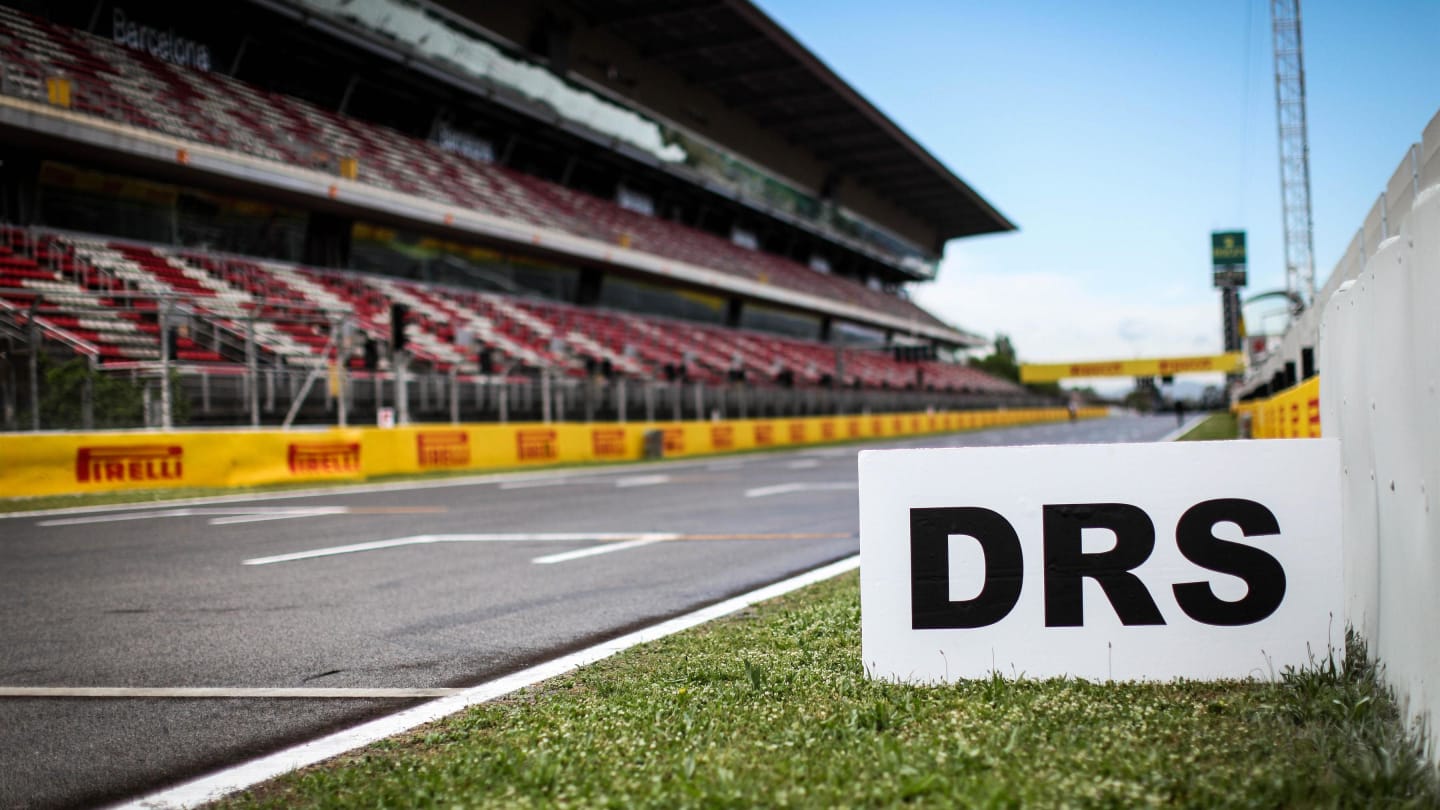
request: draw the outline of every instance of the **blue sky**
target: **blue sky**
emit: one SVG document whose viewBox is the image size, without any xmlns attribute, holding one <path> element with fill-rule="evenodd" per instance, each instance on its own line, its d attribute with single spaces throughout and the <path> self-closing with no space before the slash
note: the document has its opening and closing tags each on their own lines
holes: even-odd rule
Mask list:
<svg viewBox="0 0 1440 810">
<path fill-rule="evenodd" d="M 900 0 L 887 4 L 849 0 L 757 0 L 759 5 L 928 149 L 1020 226 L 1020 233 L 951 241 L 937 283 L 913 287 L 915 299 L 949 321 L 988 334 L 1009 333 L 1024 360 L 1039 361 L 1220 351 L 1219 298 L 1209 281 L 1209 232 L 1233 227 L 1248 230 L 1251 293 L 1285 286 L 1269 0 L 1115 0 L 1109 3 L 1062 0 Z M 1317 286 L 1323 283 L 1406 150 L 1440 108 L 1440 0 L 1380 2 L 1309 1 L 1303 8 Z M 1259 305 L 1246 313 L 1253 327 L 1283 328 L 1283 314 Z"/>
</svg>

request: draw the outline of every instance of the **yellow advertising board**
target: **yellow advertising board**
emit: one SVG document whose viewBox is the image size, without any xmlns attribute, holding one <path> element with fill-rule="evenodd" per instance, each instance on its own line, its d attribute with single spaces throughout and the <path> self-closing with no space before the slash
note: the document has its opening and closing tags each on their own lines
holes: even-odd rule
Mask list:
<svg viewBox="0 0 1440 810">
<path fill-rule="evenodd" d="M 1244 369 L 1243 353 L 1233 352 L 1225 354 L 1119 360 L 1084 361 L 1069 363 L 1043 364 L 1024 364 L 1020 366 L 1021 383 L 1042 383 L 1082 377 L 1148 377 L 1207 372 L 1234 373 Z"/>
<path fill-rule="evenodd" d="M 477 472 L 567 463 L 618 462 L 643 458 L 645 433 L 659 429 L 665 458 L 893 436 L 915 435 L 1067 419 L 1064 408 L 1024 409 L 639 424 L 633 423 L 475 424 L 309 430 L 157 431 L 21 434 L 0 434 L 0 496 L 13 497 L 133 490 L 246 487 L 286 482 L 316 483 L 358 481 L 387 476 L 437 472 Z M 1081 409 L 1083 419 L 1104 416 L 1104 408 Z"/>
<path fill-rule="evenodd" d="M 1319 438 L 1321 434 L 1319 395 L 1320 377 L 1311 378 L 1266 399 L 1241 403 L 1234 408 L 1237 415 L 1250 418 L 1250 436 L 1259 439 L 1288 438 Z"/>
</svg>

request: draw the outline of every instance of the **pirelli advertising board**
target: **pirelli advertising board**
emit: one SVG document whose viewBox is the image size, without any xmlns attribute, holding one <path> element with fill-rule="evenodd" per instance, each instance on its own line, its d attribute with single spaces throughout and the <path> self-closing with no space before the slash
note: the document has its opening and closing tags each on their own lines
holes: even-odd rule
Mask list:
<svg viewBox="0 0 1440 810">
<path fill-rule="evenodd" d="M 377 476 L 448 471 L 486 471 L 553 464 L 620 461 L 643 458 L 645 433 L 659 429 L 665 456 L 674 457 L 851 439 L 964 430 L 1067 419 L 1069 414 L 1061 408 L 899 414 L 651 424 L 477 424 L 311 430 L 116 432 L 40 434 L 0 434 L 0 495 L 11 497 L 127 490 L 241 487 L 283 482 L 357 482 Z M 1105 409 L 1085 409 L 1081 417 L 1103 417 Z"/>
<path fill-rule="evenodd" d="M 1224 354 L 1121 360 L 1083 361 L 1067 363 L 1041 364 L 1024 364 L 1020 366 L 1021 383 L 1042 383 L 1080 377 L 1149 377 L 1211 372 L 1230 373 L 1242 371 L 1244 367 L 1243 353 L 1233 352 Z"/>
</svg>

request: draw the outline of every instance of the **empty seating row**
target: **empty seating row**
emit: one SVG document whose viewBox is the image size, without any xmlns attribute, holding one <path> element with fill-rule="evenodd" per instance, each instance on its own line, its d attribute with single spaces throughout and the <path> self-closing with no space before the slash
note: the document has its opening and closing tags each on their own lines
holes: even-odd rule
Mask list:
<svg viewBox="0 0 1440 810">
<path fill-rule="evenodd" d="M 354 159 L 357 181 L 401 193 L 451 203 L 498 217 L 561 230 L 793 290 L 936 326 L 939 321 L 906 299 L 871 289 L 854 281 L 817 272 L 792 260 L 739 246 L 707 232 L 625 209 L 617 204 L 485 162 L 448 152 L 426 141 L 326 110 L 303 100 L 267 92 L 217 73 L 188 70 L 104 39 L 0 6 L 0 89 L 18 95 L 45 98 L 44 80 L 60 75 L 73 83 L 71 109 L 178 137 L 293 165 L 337 172 L 341 159 Z"/>
<path fill-rule="evenodd" d="M 19 228 L 0 228 L 0 298 L 18 311 L 42 301 L 46 328 L 96 345 L 101 362 L 158 359 L 162 302 L 169 302 L 171 323 L 203 321 L 211 345 L 202 348 L 186 334 L 178 338 L 176 359 L 194 362 L 245 362 L 244 342 L 252 337 L 267 363 L 316 368 L 338 358 L 358 369 L 366 364 L 365 342 L 388 343 L 396 304 L 408 313 L 403 327 L 413 363 L 435 370 L 497 374 L 546 368 L 577 378 L 605 369 L 623 377 L 658 380 L 680 378 L 718 384 L 739 376 L 752 383 L 832 384 L 867 388 L 929 386 L 939 389 L 1006 394 L 1020 391 L 1014 384 L 953 363 L 902 363 L 880 350 L 839 350 L 831 344 L 709 325 L 419 283 L 402 279 L 308 268 L 263 260 L 57 234 L 33 235 Z M 349 332 L 334 332 L 344 322 Z"/>
</svg>

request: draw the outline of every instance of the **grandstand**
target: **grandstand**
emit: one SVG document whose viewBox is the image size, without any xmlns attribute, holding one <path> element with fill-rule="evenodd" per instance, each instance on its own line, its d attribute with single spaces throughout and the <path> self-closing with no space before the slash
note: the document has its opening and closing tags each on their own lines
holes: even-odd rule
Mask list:
<svg viewBox="0 0 1440 810">
<path fill-rule="evenodd" d="M 43 393 L 37 367 L 81 356 L 93 370 L 155 385 L 178 376 L 195 421 L 332 420 L 337 403 L 361 413 L 395 403 L 405 418 L 553 416 L 554 391 L 591 417 L 599 411 L 698 418 L 753 409 L 792 413 L 1024 404 L 1029 394 L 958 362 L 984 339 L 933 316 L 908 299 L 906 286 L 932 280 L 948 239 L 1013 229 L 1010 222 L 757 8 L 744 0 L 475 3 L 392 0 L 254 0 L 205 8 L 156 2 L 2 2 L 0 17 L 0 335 L 6 428 Z M 543 405 L 520 389 L 544 382 Z"/>
</svg>

